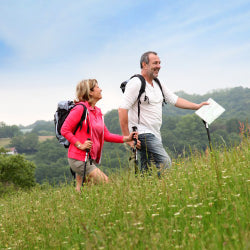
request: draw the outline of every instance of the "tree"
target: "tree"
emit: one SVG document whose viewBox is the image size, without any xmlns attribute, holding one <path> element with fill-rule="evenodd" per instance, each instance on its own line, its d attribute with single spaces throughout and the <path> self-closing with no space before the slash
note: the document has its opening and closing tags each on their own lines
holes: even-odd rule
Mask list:
<svg viewBox="0 0 250 250">
<path fill-rule="evenodd" d="M 35 168 L 36 168 L 35 164 L 31 162 L 26 160 L 23 155 L 12 155 L 14 156 L 6 155 L 2 154 L 1 156 L 0 154 L 0 182 L 3 183 L 9 184 L 13 183 L 16 186 L 23 188 L 29 188 L 35 185 Z"/>
<path fill-rule="evenodd" d="M 13 138 L 13 137 L 21 134 L 21 132 L 17 125 L 9 126 L 4 123 L 4 122 L 0 122 L 0 138 Z"/>
<path fill-rule="evenodd" d="M 67 179 L 71 179 L 71 175 L 69 165 L 67 159 L 67 150 L 59 144 L 57 140 L 55 138 L 47 140 L 39 144 L 38 150 L 34 157 L 37 167 L 35 175 L 37 182 L 41 183 L 47 181 L 52 184 L 57 184 L 65 182 L 65 178 Z"/>
<path fill-rule="evenodd" d="M 31 154 L 36 152 L 38 148 L 38 135 L 37 135 L 33 133 L 27 133 L 23 135 L 20 135 L 13 137 L 10 143 L 10 145 L 16 148 L 19 153 L 24 153 Z"/>
</svg>

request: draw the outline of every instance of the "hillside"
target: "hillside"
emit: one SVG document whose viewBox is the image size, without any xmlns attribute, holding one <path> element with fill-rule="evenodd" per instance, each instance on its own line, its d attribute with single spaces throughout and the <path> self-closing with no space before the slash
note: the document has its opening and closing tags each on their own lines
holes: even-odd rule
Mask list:
<svg viewBox="0 0 250 250">
<path fill-rule="evenodd" d="M 236 87 L 235 88 L 216 90 L 210 93 L 204 95 L 190 94 L 185 93 L 184 91 L 176 92 L 177 95 L 188 100 L 198 103 L 208 100 L 208 98 L 212 98 L 227 110 L 224 112 L 220 118 L 224 119 L 228 119 L 235 118 L 243 121 L 247 119 L 250 120 L 250 88 Z M 45 121 L 41 120 L 25 127 L 23 126 L 19 126 L 23 129 L 32 129 L 36 131 L 49 131 L 49 135 L 54 132 L 54 121 Z M 168 117 L 173 116 L 181 116 L 194 113 L 194 111 L 179 109 L 170 105 L 165 105 L 163 109 L 163 116 L 167 115 Z M 105 114 L 105 121 L 112 132 L 116 133 L 121 130 L 113 123 L 117 124 L 117 117 L 116 119 L 117 110 L 111 110 Z"/>
<path fill-rule="evenodd" d="M 198 103 L 208 100 L 210 98 L 214 99 L 218 103 L 225 108 L 226 111 L 221 115 L 220 119 L 225 119 L 236 118 L 240 120 L 244 120 L 246 119 L 250 120 L 250 88 L 237 87 L 235 88 L 218 90 L 208 93 L 204 95 L 191 95 L 186 93 L 182 91 L 175 93 L 179 96 L 188 100 Z M 187 110 L 179 109 L 170 105 L 166 105 L 163 110 L 163 114 L 169 116 L 185 115 L 193 113 L 193 111 Z"/>
<path fill-rule="evenodd" d="M 227 150 L 215 151 L 211 154 L 201 154 L 193 155 L 189 158 L 180 158 L 174 161 L 172 169 L 165 174 L 160 181 L 154 171 L 151 176 L 137 177 L 127 169 L 110 176 L 110 184 L 86 186 L 83 193 L 77 194 L 72 186 L 68 184 L 60 187 L 51 187 L 47 185 L 38 186 L 27 192 L 20 191 L 12 195 L 0 198 L 1 227 L 0 242 L 0 249 L 178 249 L 249 249 L 249 243 L 249 155 L 249 139 L 239 146 Z"/>
</svg>

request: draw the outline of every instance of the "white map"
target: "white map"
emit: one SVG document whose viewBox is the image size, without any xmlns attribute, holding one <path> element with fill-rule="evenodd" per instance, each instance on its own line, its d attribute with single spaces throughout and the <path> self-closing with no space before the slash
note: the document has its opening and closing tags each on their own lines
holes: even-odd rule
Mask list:
<svg viewBox="0 0 250 250">
<path fill-rule="evenodd" d="M 211 98 L 209 98 L 207 102 L 211 103 L 209 105 L 205 105 L 203 106 L 198 110 L 195 113 L 207 123 L 210 125 L 213 121 L 219 117 L 225 110 L 222 106 L 217 103 Z"/>
</svg>

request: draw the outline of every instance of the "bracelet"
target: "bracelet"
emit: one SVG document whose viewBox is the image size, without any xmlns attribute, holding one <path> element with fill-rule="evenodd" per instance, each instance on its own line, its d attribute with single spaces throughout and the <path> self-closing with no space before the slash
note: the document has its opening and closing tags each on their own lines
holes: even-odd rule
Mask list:
<svg viewBox="0 0 250 250">
<path fill-rule="evenodd" d="M 78 143 L 77 148 L 80 148 L 82 146 L 79 144 Z"/>
</svg>

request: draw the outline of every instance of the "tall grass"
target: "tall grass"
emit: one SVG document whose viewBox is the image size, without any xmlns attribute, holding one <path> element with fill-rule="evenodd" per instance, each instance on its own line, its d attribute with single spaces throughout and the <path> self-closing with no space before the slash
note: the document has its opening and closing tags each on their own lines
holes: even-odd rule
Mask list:
<svg viewBox="0 0 250 250">
<path fill-rule="evenodd" d="M 125 170 L 110 176 L 111 183 L 105 185 L 87 186 L 81 194 L 76 194 L 73 185 L 66 185 L 61 187 L 39 186 L 28 192 L 21 192 L 0 199 L 0 249 L 177 249 L 249 249 L 249 155 L 249 141 L 248 139 L 240 146 L 225 150 L 223 149 L 204 154 L 200 153 L 194 153 L 187 159 L 180 158 L 174 161 L 172 169 L 159 180 L 157 174 L 153 172 L 151 176 L 135 177 L 132 172 Z"/>
</svg>

